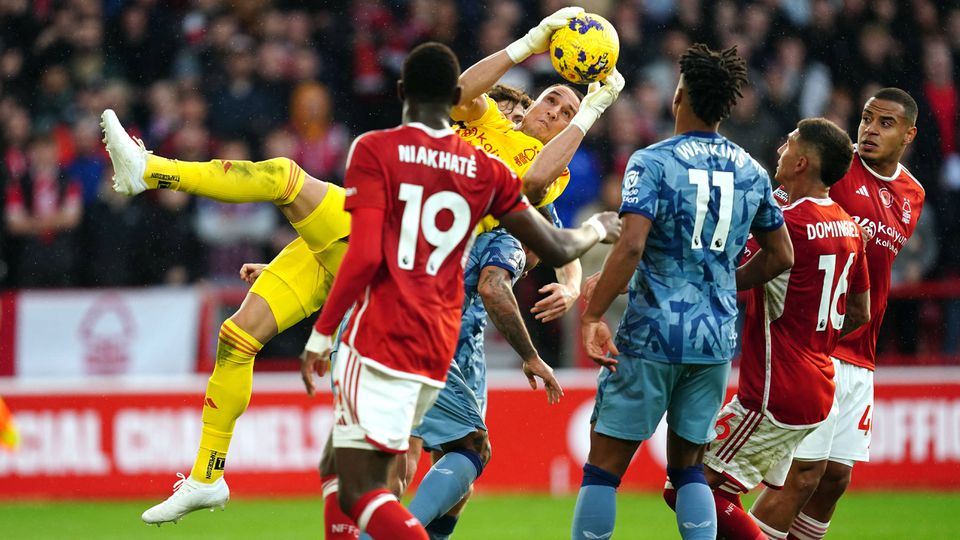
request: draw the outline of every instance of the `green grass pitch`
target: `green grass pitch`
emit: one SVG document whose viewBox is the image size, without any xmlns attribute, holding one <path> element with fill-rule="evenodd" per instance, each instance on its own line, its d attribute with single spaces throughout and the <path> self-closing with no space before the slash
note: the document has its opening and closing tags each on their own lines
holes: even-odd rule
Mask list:
<svg viewBox="0 0 960 540">
<path fill-rule="evenodd" d="M 6 539 L 118 539 L 231 539 L 322 539 L 322 506 L 319 498 L 296 499 L 240 499 L 231 501 L 224 512 L 198 512 L 188 515 L 180 524 L 149 528 L 140 521 L 139 514 L 154 501 L 112 502 L 0 502 L 0 536 Z M 960 493 L 922 493 L 885 492 L 881 493 L 850 493 L 842 501 L 828 536 L 833 540 L 856 539 L 956 539 L 958 535 L 953 513 L 960 507 Z M 536 495 L 492 496 L 478 496 L 470 504 L 454 536 L 458 540 L 555 540 L 569 538 L 569 526 L 575 498 Z M 616 539 L 674 539 L 679 537 L 672 514 L 657 495 L 619 495 Z"/>
</svg>

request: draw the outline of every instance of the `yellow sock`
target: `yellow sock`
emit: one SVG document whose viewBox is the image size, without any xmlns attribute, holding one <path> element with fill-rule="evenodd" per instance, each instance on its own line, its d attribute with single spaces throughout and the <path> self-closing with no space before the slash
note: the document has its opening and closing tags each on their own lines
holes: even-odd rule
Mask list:
<svg viewBox="0 0 960 540">
<path fill-rule="evenodd" d="M 172 189 L 228 203 L 271 202 L 281 205 L 290 204 L 299 193 L 304 181 L 304 172 L 296 163 L 286 158 L 277 158 L 259 162 L 214 160 L 207 162 L 189 162 L 170 159 L 150 154 L 147 158 L 144 179 L 150 189 Z"/>
<path fill-rule="evenodd" d="M 349 235 L 351 221 L 350 214 L 344 210 L 345 192 L 343 188 L 329 183 L 328 189 L 323 199 L 313 211 L 305 218 L 299 221 L 291 223 L 312 252 L 316 254 L 324 250 L 336 241 Z"/>
<path fill-rule="evenodd" d="M 228 319 L 221 326 L 218 343 L 216 366 L 209 380 L 204 401 L 200 447 L 191 475 L 193 479 L 203 483 L 212 483 L 223 476 L 227 454 L 235 423 L 248 406 L 252 390 L 253 360 L 263 345 Z"/>
</svg>

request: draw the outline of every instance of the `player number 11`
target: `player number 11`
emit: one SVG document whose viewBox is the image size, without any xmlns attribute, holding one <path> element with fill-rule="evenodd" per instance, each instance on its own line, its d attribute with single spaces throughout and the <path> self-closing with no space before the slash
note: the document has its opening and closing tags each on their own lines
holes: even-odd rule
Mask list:
<svg viewBox="0 0 960 540">
<path fill-rule="evenodd" d="M 720 188 L 720 204 L 717 223 L 708 248 L 714 251 L 724 251 L 730 227 L 733 207 L 734 183 L 734 176 L 732 172 L 726 171 L 712 171 L 712 185 Z M 710 179 L 711 171 L 699 169 L 689 169 L 689 183 L 697 185 L 696 214 L 691 243 L 691 249 L 702 249 L 702 231 L 710 200 Z"/>
<path fill-rule="evenodd" d="M 418 237 L 421 231 L 426 242 L 435 248 L 429 255 L 426 265 L 426 274 L 435 276 L 443 262 L 463 239 L 470 228 L 470 210 L 468 202 L 458 193 L 451 191 L 436 192 L 423 201 L 423 186 L 405 183 L 399 185 L 399 199 L 405 203 L 404 211 L 401 220 L 401 228 L 398 247 L 398 267 L 405 270 L 412 270 L 415 262 Z M 452 225 L 446 230 L 440 230 L 436 222 L 438 214 L 443 210 L 449 210 L 453 216 Z"/>
</svg>

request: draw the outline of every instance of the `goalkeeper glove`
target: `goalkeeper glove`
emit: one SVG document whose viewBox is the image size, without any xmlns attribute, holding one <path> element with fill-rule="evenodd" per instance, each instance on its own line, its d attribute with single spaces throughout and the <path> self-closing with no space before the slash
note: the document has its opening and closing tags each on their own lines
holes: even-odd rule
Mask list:
<svg viewBox="0 0 960 540">
<path fill-rule="evenodd" d="M 505 49 L 508 55 L 515 64 L 521 62 L 533 54 L 545 52 L 549 46 L 550 39 L 554 31 L 565 26 L 571 18 L 578 16 L 585 11 L 580 7 L 565 7 L 546 17 L 535 27 L 531 29 L 522 37 L 509 45 Z"/>
<path fill-rule="evenodd" d="M 585 134 L 606 109 L 617 99 L 625 84 L 624 77 L 615 69 L 601 82 L 595 82 L 590 85 L 587 94 L 581 102 L 579 110 L 570 122 L 577 127 Z"/>
</svg>

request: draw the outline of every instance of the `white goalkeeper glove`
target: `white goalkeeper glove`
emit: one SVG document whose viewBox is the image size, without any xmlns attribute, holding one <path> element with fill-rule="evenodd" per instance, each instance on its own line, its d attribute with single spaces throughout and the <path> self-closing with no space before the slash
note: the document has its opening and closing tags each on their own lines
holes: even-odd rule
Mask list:
<svg viewBox="0 0 960 540">
<path fill-rule="evenodd" d="M 570 122 L 577 127 L 585 134 L 606 109 L 617 99 L 624 86 L 625 81 L 621 74 L 615 69 L 601 82 L 594 82 L 589 86 L 587 95 L 582 99 L 578 112 Z"/>
<path fill-rule="evenodd" d="M 548 48 L 553 32 L 565 26 L 571 18 L 576 17 L 585 12 L 583 8 L 574 6 L 563 8 L 546 17 L 535 27 L 529 30 L 524 36 L 507 46 L 505 50 L 514 63 L 519 63 L 533 54 L 545 52 Z"/>
</svg>

